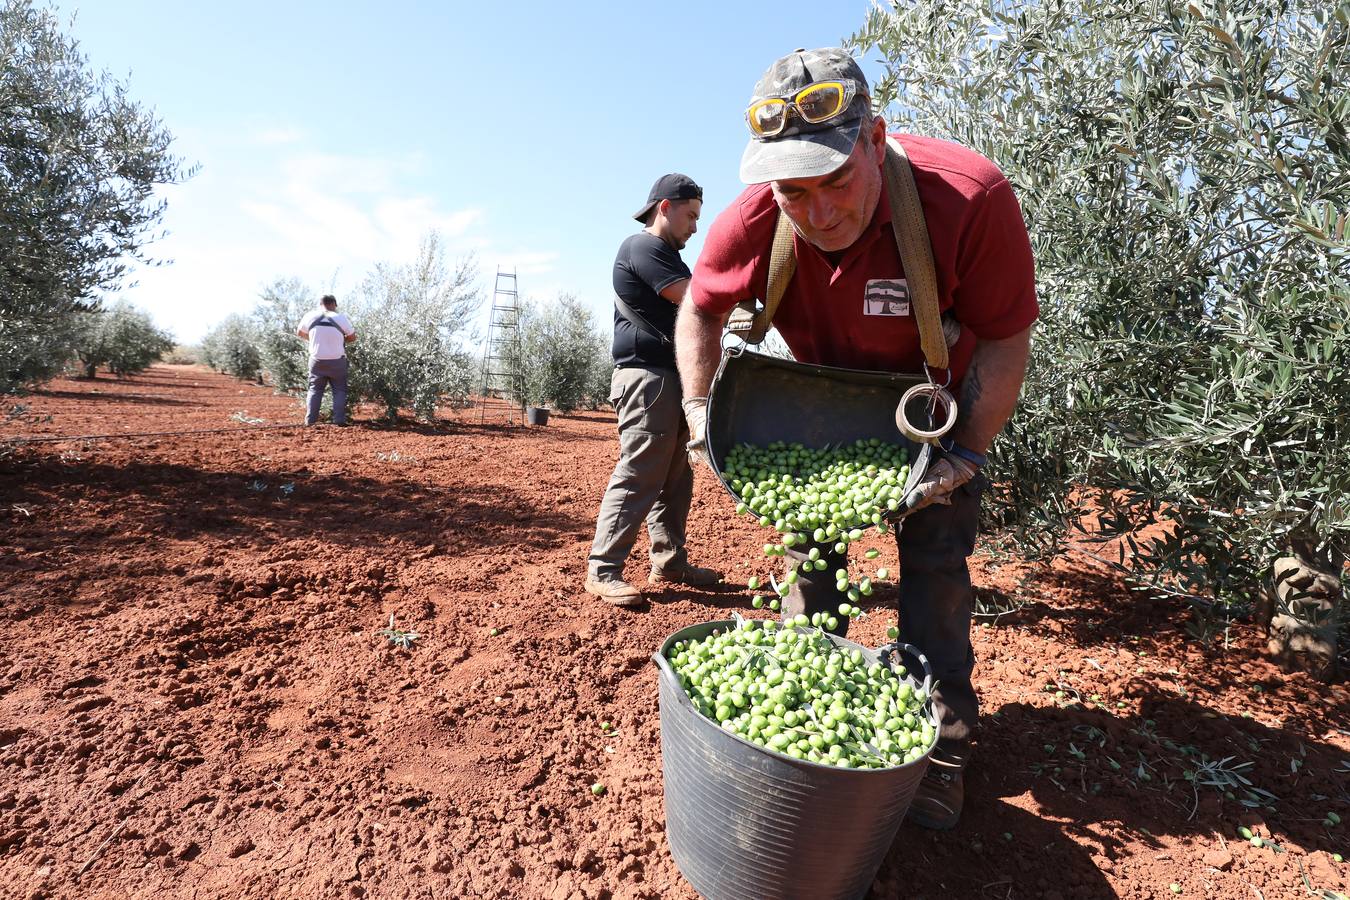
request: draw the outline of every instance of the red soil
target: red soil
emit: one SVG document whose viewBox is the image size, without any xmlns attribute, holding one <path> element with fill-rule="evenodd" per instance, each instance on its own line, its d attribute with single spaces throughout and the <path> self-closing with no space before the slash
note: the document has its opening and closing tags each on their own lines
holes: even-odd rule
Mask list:
<svg viewBox="0 0 1350 900">
<path fill-rule="evenodd" d="M 479 422 L 476 411 L 434 425 L 277 430 L 34 444 L 0 455 L 0 897 L 329 897 L 692 898 L 664 843 L 654 647 L 688 623 L 749 611 L 749 593 L 657 588 L 641 611 L 612 610 L 579 590 L 595 512 L 617 450 L 611 414 L 556 415 L 545 429 Z M 1175 897 L 1288 897 L 1348 889 L 1349 824 L 1324 826 L 1328 811 L 1350 820 L 1350 702 L 1345 689 L 1282 673 L 1259 656 L 1260 636 L 1248 628 L 1208 651 L 1187 635 L 1188 613 L 1178 603 L 1142 598 L 1081 552 L 1037 569 L 986 553 L 975 560 L 975 578 L 986 601 L 1026 605 L 974 634 L 985 717 L 960 828 L 942 835 L 904 825 L 870 897 Z M 0 438 L 246 427 L 230 417 L 238 410 L 272 424 L 298 421 L 297 401 L 194 368 L 161 366 L 136 379 L 56 382 L 26 399 L 28 413 L 0 427 Z M 756 570 L 761 536 L 700 473 L 690 527 L 694 561 L 720 567 L 739 583 Z M 1239 774 L 1279 798 L 1254 811 L 1185 776 L 1204 757 L 1249 765 Z M 853 635 L 874 646 L 893 619 L 893 588 L 883 588 Z M 423 635 L 408 653 L 375 634 L 390 619 Z M 1272 843 L 1258 849 L 1235 834 L 1243 823 Z M 628 574 L 642 583 L 646 545 L 638 546 Z M 895 546 L 882 543 L 881 565 L 895 566 Z"/>
</svg>

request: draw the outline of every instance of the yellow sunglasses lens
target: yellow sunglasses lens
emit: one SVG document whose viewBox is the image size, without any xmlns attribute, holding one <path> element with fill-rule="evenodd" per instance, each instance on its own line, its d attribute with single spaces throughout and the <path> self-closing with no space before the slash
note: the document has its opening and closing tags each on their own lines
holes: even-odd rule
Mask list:
<svg viewBox="0 0 1350 900">
<path fill-rule="evenodd" d="M 779 132 L 785 127 L 788 107 L 787 102 L 779 98 L 770 98 L 753 105 L 748 111 L 748 119 L 750 127 L 756 134 L 770 136 Z"/>
<path fill-rule="evenodd" d="M 804 121 L 814 124 L 824 121 L 836 115 L 842 111 L 846 91 L 844 85 L 838 82 L 826 82 L 811 86 L 797 95 L 794 102 Z"/>
</svg>

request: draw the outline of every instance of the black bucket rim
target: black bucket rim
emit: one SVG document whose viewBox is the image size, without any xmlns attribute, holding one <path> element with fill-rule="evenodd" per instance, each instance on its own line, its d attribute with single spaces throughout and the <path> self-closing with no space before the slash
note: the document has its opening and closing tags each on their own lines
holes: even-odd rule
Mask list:
<svg viewBox="0 0 1350 900">
<path fill-rule="evenodd" d="M 743 619 L 739 618 L 696 623 L 670 634 L 651 658 L 662 675 L 675 688 L 674 695 L 678 702 L 689 709 L 703 722 L 716 730 L 750 748 L 770 755 L 774 760 L 809 771 L 821 770 L 844 777 L 851 775 L 891 775 L 910 766 L 927 764 L 940 736 L 940 724 L 933 706 L 931 691 L 933 680 L 927 658 L 916 646 L 896 641 L 873 649 L 812 626 L 785 625 L 778 623 L 779 627 L 806 628 L 819 631 L 838 646 L 858 649 L 871 656 L 877 656 L 876 661 L 893 669 L 888 659 L 881 658 L 881 654 L 890 648 L 902 648 L 916 656 L 926 669 L 924 682 L 918 683 L 906 667 L 906 675 L 898 677 L 925 691 L 924 711 L 927 719 L 933 726 L 935 738 L 920 757 L 908 762 L 876 769 L 870 768 L 861 769 L 847 768 L 796 758 L 753 742 L 741 735 L 723 728 L 721 724 L 707 717 L 693 705 L 692 700 L 683 688 L 666 655 L 669 648 L 675 641 L 689 639 L 681 636 L 692 630 L 707 628 L 706 636 L 719 627 L 738 627 L 741 621 L 775 621 L 763 619 Z"/>
</svg>

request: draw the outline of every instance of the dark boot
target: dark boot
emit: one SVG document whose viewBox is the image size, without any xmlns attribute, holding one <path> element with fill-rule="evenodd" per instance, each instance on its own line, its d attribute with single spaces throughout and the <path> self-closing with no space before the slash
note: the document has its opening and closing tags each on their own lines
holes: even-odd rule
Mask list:
<svg viewBox="0 0 1350 900">
<path fill-rule="evenodd" d="M 922 827 L 935 830 L 950 830 L 958 824 L 964 801 L 964 771 L 969 758 L 969 745 L 963 742 L 956 742 L 945 746 L 940 740 L 930 759 L 929 767 L 917 790 L 907 814 L 907 820 Z"/>
</svg>

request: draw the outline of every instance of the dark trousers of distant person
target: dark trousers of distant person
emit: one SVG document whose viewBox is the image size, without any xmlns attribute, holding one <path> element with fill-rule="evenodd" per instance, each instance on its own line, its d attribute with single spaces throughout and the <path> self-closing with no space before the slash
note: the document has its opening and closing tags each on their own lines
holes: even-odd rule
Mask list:
<svg viewBox="0 0 1350 900">
<path fill-rule="evenodd" d="M 595 537 L 588 561 L 590 574 L 601 579 L 622 579 L 624 565 L 645 520 L 651 542 L 650 559 L 655 572 L 681 572 L 687 564 L 685 537 L 694 481 L 685 446 L 689 439 L 681 404 L 681 387 L 675 370 L 636 366 L 617 368 L 612 376 L 610 399 L 617 412 L 620 437 L 620 457 L 602 499 Z"/>
<path fill-rule="evenodd" d="M 346 424 L 346 406 L 349 362 L 346 356 L 335 359 L 315 359 L 310 361 L 308 385 L 306 425 L 312 425 L 317 422 L 325 390 L 331 386 L 332 392 L 332 423 L 339 425 Z"/>
</svg>

